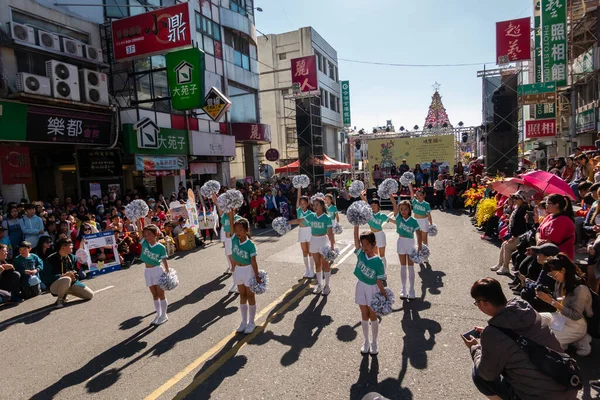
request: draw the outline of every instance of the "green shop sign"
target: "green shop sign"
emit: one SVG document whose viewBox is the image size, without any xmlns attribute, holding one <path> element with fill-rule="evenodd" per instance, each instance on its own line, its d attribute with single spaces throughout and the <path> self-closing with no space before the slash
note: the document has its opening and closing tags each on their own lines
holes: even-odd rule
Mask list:
<svg viewBox="0 0 600 400">
<path fill-rule="evenodd" d="M 544 82 L 555 81 L 558 87 L 567 86 L 567 0 L 541 0 L 541 7 L 542 52 L 542 77 Z"/>
<path fill-rule="evenodd" d="M 596 121 L 595 119 L 596 115 L 596 111 L 594 108 L 581 112 L 576 115 L 576 134 L 579 134 L 593 130 L 595 130 L 596 125 Z"/>
<path fill-rule="evenodd" d="M 125 151 L 129 154 L 166 155 L 188 155 L 190 147 L 188 135 L 187 131 L 167 128 L 160 128 L 154 122 L 148 118 L 144 118 L 135 124 L 124 124 L 123 127 Z"/>
<path fill-rule="evenodd" d="M 166 64 L 168 81 L 170 90 L 172 107 L 177 110 L 201 109 L 205 104 L 204 100 L 205 94 L 204 86 L 205 64 L 205 54 L 197 48 L 190 48 L 188 49 L 172 52 L 166 54 Z"/>
<path fill-rule="evenodd" d="M 349 90 L 349 81 L 341 81 L 342 107 L 343 127 L 350 127 L 351 125 L 350 97 Z"/>
</svg>

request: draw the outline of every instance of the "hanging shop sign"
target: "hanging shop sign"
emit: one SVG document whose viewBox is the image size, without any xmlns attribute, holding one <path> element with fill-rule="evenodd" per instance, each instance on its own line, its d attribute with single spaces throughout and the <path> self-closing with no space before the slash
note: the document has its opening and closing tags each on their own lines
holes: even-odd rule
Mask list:
<svg viewBox="0 0 600 400">
<path fill-rule="evenodd" d="M 166 60 L 167 75 L 171 96 L 171 102 L 173 109 L 182 110 L 198 109 L 204 107 L 204 96 L 205 54 L 197 48 L 191 48 L 168 53 L 165 56 Z"/>
<path fill-rule="evenodd" d="M 544 83 L 540 83 L 521 85 L 517 86 L 517 93 L 520 98 L 523 105 L 529 105 L 549 103 L 556 103 L 556 86 L 555 82 L 546 82 Z"/>
<path fill-rule="evenodd" d="M 106 177 L 122 177 L 123 171 L 120 156 L 118 151 L 114 150 L 78 150 L 78 164 L 79 174 L 81 178 Z"/>
<path fill-rule="evenodd" d="M 496 53 L 497 63 L 500 65 L 520 60 L 529 60 L 531 56 L 530 29 L 530 17 L 525 18 L 498 22 L 496 24 Z"/>
<path fill-rule="evenodd" d="M 546 119 L 544 120 L 529 120 L 525 122 L 526 138 L 552 137 L 556 136 L 556 119 Z"/>
<path fill-rule="evenodd" d="M 575 76 L 574 77 L 575 82 L 579 81 L 583 77 L 582 75 L 590 73 L 595 70 L 594 62 L 595 56 L 595 47 L 590 47 L 589 49 L 577 57 L 573 62 L 572 67 L 572 71 Z"/>
<path fill-rule="evenodd" d="M 579 134 L 590 131 L 595 130 L 596 126 L 596 109 L 592 108 L 585 111 L 579 112 L 576 116 L 576 134 Z"/>
<path fill-rule="evenodd" d="M 301 93 L 319 92 L 316 55 L 312 55 L 298 58 L 291 59 L 292 85 L 297 87 Z"/>
<path fill-rule="evenodd" d="M 185 155 L 189 154 L 190 145 L 187 131 L 158 127 L 155 122 L 146 117 L 134 124 L 123 124 L 125 150 L 130 154 L 171 155 Z"/>
<path fill-rule="evenodd" d="M 217 164 L 215 163 L 200 163 L 196 162 L 194 163 L 190 163 L 190 173 L 193 174 L 201 175 L 210 174 L 216 174 L 217 172 Z"/>
<path fill-rule="evenodd" d="M 280 155 L 278 150 L 273 148 L 271 148 L 265 152 L 265 157 L 267 161 L 274 162 L 278 160 Z"/>
<path fill-rule="evenodd" d="M 190 19 L 192 2 L 187 2 L 130 17 L 116 20 L 112 22 L 112 38 L 114 59 L 118 62 L 131 59 L 145 57 L 156 54 L 166 53 L 171 50 L 192 45 L 192 37 L 195 33 L 194 21 Z"/>
<path fill-rule="evenodd" d="M 231 157 L 235 157 L 236 153 L 236 149 L 235 144 L 236 140 L 234 136 L 223 134 L 216 134 L 194 131 L 192 131 L 192 154 L 195 156 L 210 156 Z"/>
<path fill-rule="evenodd" d="M 544 82 L 555 81 L 558 87 L 567 86 L 567 0 L 541 0 L 542 59 L 542 78 Z"/>
<path fill-rule="evenodd" d="M 223 95 L 216 87 L 212 87 L 208 93 L 205 99 L 205 106 L 201 108 L 205 111 L 205 112 L 213 121 L 218 122 L 231 106 L 231 103 L 228 98 Z"/>
<path fill-rule="evenodd" d="M 350 102 L 349 85 L 349 81 L 341 81 L 342 107 L 342 113 L 343 123 L 344 127 L 351 127 Z"/>
<path fill-rule="evenodd" d="M 32 172 L 29 148 L 25 146 L 2 145 L 0 148 L 0 167 L 2 179 L 2 184 L 8 185 L 17 184 L 28 184 L 32 183 Z"/>
<path fill-rule="evenodd" d="M 535 46 L 534 53 L 534 61 L 535 69 L 534 74 L 535 82 L 538 83 L 543 82 L 542 75 L 542 60 L 541 37 L 541 19 L 539 7 L 539 1 L 538 1 L 535 8 L 534 41 Z M 537 119 L 543 119 L 556 118 L 556 103 L 547 103 L 543 104 L 535 104 L 535 113 L 534 117 Z"/>
<path fill-rule="evenodd" d="M 270 125 L 266 124 L 242 123 L 220 123 L 220 129 L 221 133 L 229 134 L 228 129 L 229 125 L 236 142 L 240 142 L 264 144 L 271 142 L 271 132 Z"/>
<path fill-rule="evenodd" d="M 159 156 L 135 155 L 136 170 L 141 171 L 158 171 L 187 169 L 187 157 L 179 156 Z"/>
</svg>

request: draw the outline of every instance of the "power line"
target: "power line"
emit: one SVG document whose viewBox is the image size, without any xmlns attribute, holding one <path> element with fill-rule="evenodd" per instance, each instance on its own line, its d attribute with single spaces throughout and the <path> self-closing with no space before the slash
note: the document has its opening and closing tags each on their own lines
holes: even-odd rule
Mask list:
<svg viewBox="0 0 600 400">
<path fill-rule="evenodd" d="M 354 60 L 348 59 L 338 58 L 339 61 L 343 61 L 350 62 L 366 64 L 378 65 L 400 67 L 457 67 L 476 66 L 490 64 L 496 64 L 495 62 L 477 63 L 470 63 L 448 64 L 412 64 L 390 63 L 378 62 L 372 61 Z"/>
</svg>

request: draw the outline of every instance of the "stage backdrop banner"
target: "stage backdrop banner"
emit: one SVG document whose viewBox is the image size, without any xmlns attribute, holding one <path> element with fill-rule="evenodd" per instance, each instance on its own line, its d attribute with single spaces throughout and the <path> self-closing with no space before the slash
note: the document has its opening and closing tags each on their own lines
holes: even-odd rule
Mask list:
<svg viewBox="0 0 600 400">
<path fill-rule="evenodd" d="M 397 167 L 401 164 L 403 159 L 407 159 L 407 163 L 412 169 L 418 163 L 430 162 L 435 159 L 437 163 L 442 163 L 446 162 L 450 165 L 454 165 L 455 153 L 455 139 L 454 135 L 442 135 L 436 136 L 413 138 L 377 139 L 368 141 L 368 159 L 369 163 L 368 168 L 371 175 L 374 165 L 379 165 L 383 168 L 390 168 L 393 162 Z"/>
</svg>

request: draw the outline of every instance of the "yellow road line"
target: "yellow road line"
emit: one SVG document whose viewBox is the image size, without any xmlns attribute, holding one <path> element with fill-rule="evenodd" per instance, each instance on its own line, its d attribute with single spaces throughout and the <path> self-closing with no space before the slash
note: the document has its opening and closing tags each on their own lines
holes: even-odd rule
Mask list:
<svg viewBox="0 0 600 400">
<path fill-rule="evenodd" d="M 183 392 L 187 394 L 196 388 L 207 378 L 211 375 L 249 341 L 258 335 L 276 315 L 283 312 L 300 298 L 306 294 L 306 290 L 301 290 L 299 293 L 286 303 L 281 305 L 281 309 L 263 323 L 262 326 L 255 330 L 252 334 L 248 335 L 204 372 L 193 380 L 182 392 L 178 393 L 177 398 L 181 398 Z M 233 331 L 214 346 L 195 360 L 185 368 L 170 379 L 145 398 L 145 400 L 155 400 L 179 382 L 186 376 L 199 367 L 215 355 L 232 339 L 237 335 L 237 332 Z M 288 295 L 306 283 L 296 284 L 267 306 L 260 311 L 256 318 L 258 320 L 270 312 Z M 344 261 L 349 256 L 350 252 L 331 268 L 336 267 Z M 346 251 L 352 244 L 345 247 L 342 253 Z"/>
</svg>

